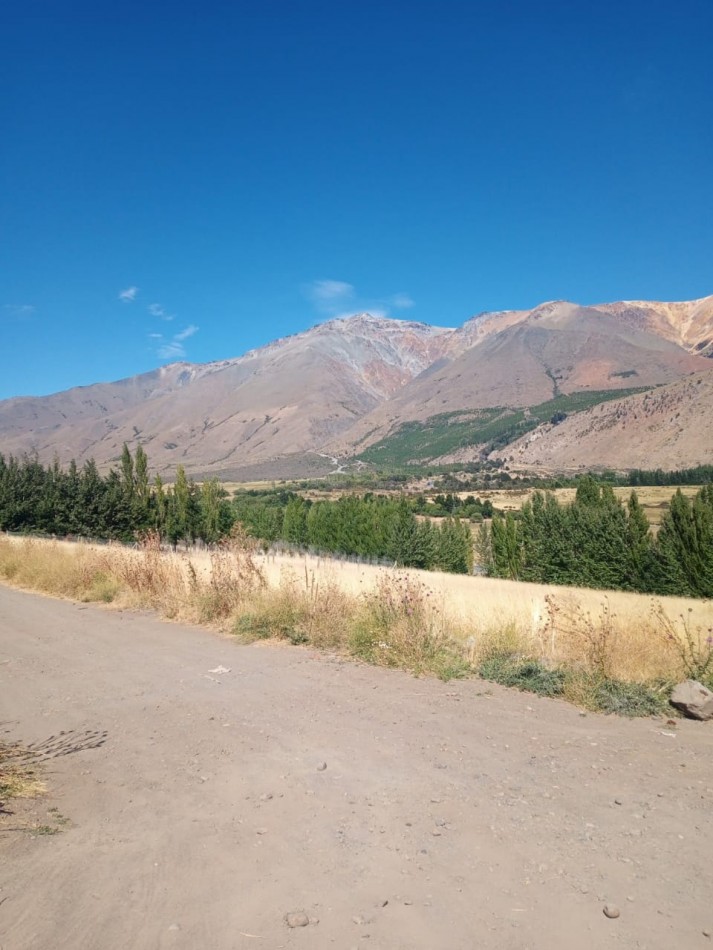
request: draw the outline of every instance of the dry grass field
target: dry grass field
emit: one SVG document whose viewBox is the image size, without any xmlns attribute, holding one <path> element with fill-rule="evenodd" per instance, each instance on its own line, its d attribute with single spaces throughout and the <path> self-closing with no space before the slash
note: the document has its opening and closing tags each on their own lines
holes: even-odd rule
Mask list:
<svg viewBox="0 0 713 950">
<path fill-rule="evenodd" d="M 664 486 L 641 486 L 634 489 L 651 525 L 658 528 L 671 499 L 678 487 Z M 509 489 L 459 493 L 462 498 L 471 493 L 484 500 L 489 499 L 495 507 L 505 510 L 520 510 L 525 502 L 532 497 L 535 489 Z M 570 503 L 575 499 L 576 488 L 559 488 L 551 491 L 561 503 Z M 613 491 L 617 497 L 626 502 L 632 491 L 631 487 L 614 487 Z M 701 486 L 680 486 L 682 493 L 690 498 L 694 497 Z"/>
<path fill-rule="evenodd" d="M 713 631 L 713 604 L 705 601 L 547 586 L 485 578 L 361 565 L 333 559 L 260 553 L 245 536 L 216 551 L 163 552 L 154 540 L 138 550 L 115 545 L 97 546 L 0 537 L 0 579 L 16 586 L 83 601 L 102 602 L 121 607 L 151 607 L 167 618 L 208 624 L 249 639 L 274 637 L 349 653 L 375 663 L 445 676 L 462 675 L 498 658 L 534 661 L 546 670 L 569 669 L 567 695 L 581 705 L 596 705 L 590 696 L 593 686 L 607 680 L 664 687 L 684 677 L 713 673 L 710 638 Z"/>
</svg>

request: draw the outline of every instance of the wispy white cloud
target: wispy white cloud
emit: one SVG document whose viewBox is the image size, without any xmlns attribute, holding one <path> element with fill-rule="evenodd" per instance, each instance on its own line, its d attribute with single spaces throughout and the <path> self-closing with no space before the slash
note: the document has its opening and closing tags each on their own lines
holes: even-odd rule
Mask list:
<svg viewBox="0 0 713 950">
<path fill-rule="evenodd" d="M 191 324 L 175 335 L 173 339 L 176 341 L 181 342 L 187 339 L 199 331 L 199 327 Z"/>
<path fill-rule="evenodd" d="M 4 304 L 2 308 L 4 314 L 8 317 L 14 319 L 24 319 L 28 318 L 34 313 L 36 308 L 32 305 L 28 304 Z"/>
<path fill-rule="evenodd" d="M 118 295 L 118 299 L 125 303 L 129 303 L 134 302 L 139 292 L 139 288 L 135 286 L 131 286 L 121 291 Z"/>
<path fill-rule="evenodd" d="M 411 296 L 405 293 L 397 293 L 390 298 L 389 302 L 394 308 L 401 309 L 408 309 L 414 306 L 415 302 Z"/>
<path fill-rule="evenodd" d="M 174 360 L 186 358 L 186 350 L 183 342 L 198 332 L 199 328 L 192 324 L 177 333 L 168 340 L 165 340 L 162 334 L 154 333 L 149 334 L 149 337 L 157 342 L 162 341 L 158 346 L 156 351 L 159 358 L 165 360 Z"/>
<path fill-rule="evenodd" d="M 162 359 L 169 360 L 183 359 L 186 355 L 185 347 L 179 342 L 176 342 L 172 340 L 160 345 L 157 351 L 157 355 Z"/>
<path fill-rule="evenodd" d="M 415 302 L 409 294 L 400 292 L 387 297 L 365 298 L 358 294 L 354 285 L 344 281 L 329 279 L 323 279 L 310 282 L 303 288 L 305 295 L 314 305 L 320 314 L 331 319 L 339 319 L 360 312 L 368 312 L 374 316 L 388 317 L 390 310 L 403 310 L 415 306 Z"/>
<path fill-rule="evenodd" d="M 168 313 L 162 304 L 156 303 L 152 303 L 147 308 L 148 312 L 153 316 L 161 319 L 165 321 L 171 321 L 174 319 L 174 315 Z"/>
<path fill-rule="evenodd" d="M 306 293 L 309 299 L 322 311 L 331 313 L 344 307 L 349 299 L 353 298 L 355 294 L 355 288 L 349 283 L 343 281 L 328 279 L 314 281 L 306 287 Z"/>
</svg>

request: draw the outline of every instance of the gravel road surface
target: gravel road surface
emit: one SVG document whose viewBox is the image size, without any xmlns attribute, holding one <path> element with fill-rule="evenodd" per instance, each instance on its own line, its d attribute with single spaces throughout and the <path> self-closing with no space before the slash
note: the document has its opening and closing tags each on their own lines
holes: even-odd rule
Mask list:
<svg viewBox="0 0 713 950">
<path fill-rule="evenodd" d="M 89 607 L 0 588 L 0 731 L 3 739 L 31 744 L 45 763 L 46 797 L 30 805 L 13 802 L 0 818 L 0 949 L 5 950 L 270 950 L 277 948 L 380 948 L 384 950 L 530 950 L 711 947 L 713 926 L 713 725 L 582 715 L 573 707 L 472 680 L 447 684 L 361 665 L 305 649 L 271 645 L 246 646 L 204 630 L 158 621 L 149 615 Z M 32 834 L 38 823 L 57 829 L 58 834 Z M 607 918 L 604 905 L 617 905 L 619 917 Z"/>
</svg>

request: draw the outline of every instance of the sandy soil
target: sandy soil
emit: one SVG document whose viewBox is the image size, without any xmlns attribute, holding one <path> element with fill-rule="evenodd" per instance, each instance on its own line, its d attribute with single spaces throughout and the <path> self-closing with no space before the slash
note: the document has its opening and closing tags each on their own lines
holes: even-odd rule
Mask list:
<svg viewBox="0 0 713 950">
<path fill-rule="evenodd" d="M 48 796 L 31 815 L 56 807 L 69 821 L 56 836 L 32 836 L 21 829 L 27 811 L 0 816 L 0 947 L 4 950 L 241 950 L 245 948 L 507 948 L 513 950 L 592 948 L 693 948 L 711 945 L 702 931 L 713 929 L 710 856 L 713 850 L 713 726 L 690 722 L 632 721 L 581 714 L 571 706 L 505 690 L 475 680 L 446 685 L 290 647 L 244 646 L 201 630 L 0 588 L 0 719 L 4 736 L 47 750 Z M 283 915 L 297 910 L 313 921 L 290 930 Z M 621 908 L 618 920 L 603 916 L 606 901 Z"/>
</svg>

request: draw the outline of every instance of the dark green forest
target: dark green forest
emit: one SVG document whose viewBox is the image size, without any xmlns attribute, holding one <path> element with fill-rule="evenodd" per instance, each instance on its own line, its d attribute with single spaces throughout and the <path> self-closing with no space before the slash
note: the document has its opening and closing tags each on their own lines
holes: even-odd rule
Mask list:
<svg viewBox="0 0 713 950">
<path fill-rule="evenodd" d="M 476 541 L 487 572 L 493 576 L 545 583 L 709 598 L 713 596 L 713 484 L 703 486 L 692 501 L 677 490 L 655 539 L 634 491 L 626 505 L 616 498 L 611 486 L 599 484 L 593 477 L 579 479 L 575 500 L 570 504 L 560 504 L 554 496 L 536 492 L 519 512 L 493 518 L 490 528 L 482 527 Z"/>
<path fill-rule="evenodd" d="M 234 521 L 225 492 L 217 481 L 211 480 L 199 485 L 187 478 L 182 466 L 178 466 L 174 485 L 166 489 L 159 475 L 150 481 L 147 456 L 140 445 L 134 456 L 125 445 L 117 468 L 102 476 L 93 460 L 88 460 L 80 470 L 73 461 L 65 471 L 56 463 L 45 468 L 35 458 L 0 458 L 0 530 L 61 536 L 76 536 L 107 540 L 131 541 L 150 529 L 158 530 L 166 542 L 203 540 L 212 543 L 229 531 Z"/>
</svg>

